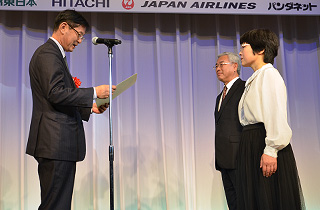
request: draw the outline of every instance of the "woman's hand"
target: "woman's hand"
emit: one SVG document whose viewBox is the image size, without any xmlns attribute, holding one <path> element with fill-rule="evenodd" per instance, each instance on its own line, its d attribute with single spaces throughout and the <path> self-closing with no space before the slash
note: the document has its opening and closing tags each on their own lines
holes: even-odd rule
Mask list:
<svg viewBox="0 0 320 210">
<path fill-rule="evenodd" d="M 277 168 L 277 158 L 275 158 L 265 154 L 264 153 L 261 157 L 260 166 L 261 169 L 262 167 L 263 176 L 268 177 L 269 177 L 276 172 Z"/>
</svg>

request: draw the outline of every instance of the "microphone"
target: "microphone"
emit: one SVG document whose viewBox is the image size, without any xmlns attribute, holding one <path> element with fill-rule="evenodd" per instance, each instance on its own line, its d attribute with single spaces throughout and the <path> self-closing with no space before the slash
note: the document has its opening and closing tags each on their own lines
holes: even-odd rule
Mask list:
<svg viewBox="0 0 320 210">
<path fill-rule="evenodd" d="M 95 45 L 100 44 L 113 45 L 117 45 L 122 43 L 121 40 L 115 39 L 107 39 L 103 38 L 93 37 L 92 39 L 92 43 Z"/>
</svg>

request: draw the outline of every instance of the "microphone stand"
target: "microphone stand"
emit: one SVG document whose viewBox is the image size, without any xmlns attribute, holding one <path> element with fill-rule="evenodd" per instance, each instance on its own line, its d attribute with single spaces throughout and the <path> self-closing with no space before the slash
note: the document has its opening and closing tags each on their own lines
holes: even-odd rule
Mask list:
<svg viewBox="0 0 320 210">
<path fill-rule="evenodd" d="M 109 156 L 109 167 L 110 177 L 109 175 L 110 181 L 110 210 L 114 210 L 114 175 L 113 169 L 114 169 L 113 165 L 114 157 L 113 134 L 112 123 L 112 74 L 112 59 L 113 55 L 112 48 L 115 45 L 121 44 L 121 40 L 113 39 L 102 39 L 97 37 L 93 37 L 92 41 L 94 45 L 100 44 L 104 44 L 108 47 L 109 67 L 109 125 L 110 135 Z"/>
<path fill-rule="evenodd" d="M 105 46 L 106 44 L 108 48 L 109 66 L 109 112 L 109 124 L 110 136 L 109 155 L 109 168 L 110 188 L 110 210 L 114 210 L 114 174 L 113 170 L 114 168 L 113 164 L 114 160 L 114 152 L 113 139 L 112 120 L 112 59 L 113 55 L 112 48 L 115 44 L 116 43 L 106 43 Z"/>
</svg>

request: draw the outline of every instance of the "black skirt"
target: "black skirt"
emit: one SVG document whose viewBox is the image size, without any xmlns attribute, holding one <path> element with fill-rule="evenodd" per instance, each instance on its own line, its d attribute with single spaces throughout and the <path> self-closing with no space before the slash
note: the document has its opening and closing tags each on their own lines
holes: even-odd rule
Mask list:
<svg viewBox="0 0 320 210">
<path fill-rule="evenodd" d="M 305 209 L 304 201 L 295 160 L 291 145 L 290 144 L 278 152 L 277 165 L 277 171 L 270 177 L 264 177 L 260 165 L 260 160 L 266 145 L 265 142 L 266 132 L 263 123 L 256 124 L 250 125 L 244 127 L 240 144 L 238 162 L 238 188 L 239 192 L 238 199 L 238 210 L 298 210 Z"/>
</svg>

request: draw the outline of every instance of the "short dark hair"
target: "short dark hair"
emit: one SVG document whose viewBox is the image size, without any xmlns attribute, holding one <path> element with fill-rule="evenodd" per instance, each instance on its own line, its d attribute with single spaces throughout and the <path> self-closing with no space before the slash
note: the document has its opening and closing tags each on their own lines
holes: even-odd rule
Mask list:
<svg viewBox="0 0 320 210">
<path fill-rule="evenodd" d="M 59 26 L 62 22 L 66 22 L 72 27 L 77 27 L 81 25 L 82 26 L 86 28 L 86 32 L 89 28 L 89 24 L 85 18 L 79 13 L 74 10 L 65 10 L 61 12 L 60 12 L 55 19 L 54 26 L 54 31 L 57 31 L 59 27 Z"/>
<path fill-rule="evenodd" d="M 263 50 L 264 50 L 264 62 L 273 64 L 274 63 L 274 59 L 277 55 L 278 53 L 279 41 L 277 36 L 275 33 L 268 29 L 255 29 L 247 32 L 242 35 L 240 39 L 240 44 L 246 43 L 250 44 L 251 48 L 253 49 L 253 53 L 257 53 Z"/>
</svg>

